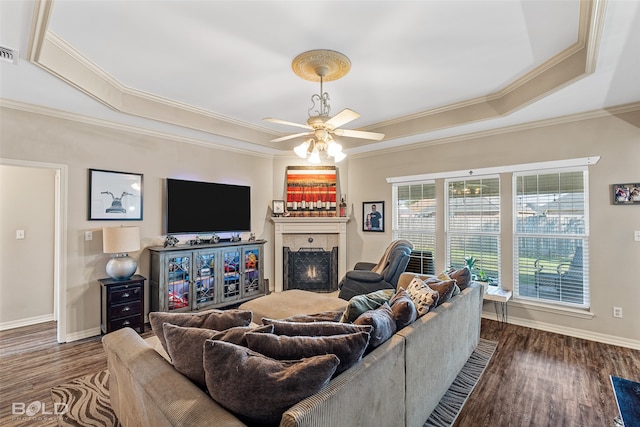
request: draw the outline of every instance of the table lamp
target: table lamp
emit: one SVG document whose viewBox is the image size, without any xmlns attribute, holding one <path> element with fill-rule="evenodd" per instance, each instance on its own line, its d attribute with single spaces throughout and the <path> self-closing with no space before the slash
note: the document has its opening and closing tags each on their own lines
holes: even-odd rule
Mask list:
<svg viewBox="0 0 640 427">
<path fill-rule="evenodd" d="M 122 280 L 130 278 L 135 272 L 137 268 L 137 264 L 135 260 L 128 256 L 128 252 L 137 251 L 140 249 L 140 236 L 139 227 L 115 227 L 111 228 L 103 228 L 103 253 L 113 254 L 106 266 L 106 274 L 110 277 L 117 280 Z"/>
</svg>

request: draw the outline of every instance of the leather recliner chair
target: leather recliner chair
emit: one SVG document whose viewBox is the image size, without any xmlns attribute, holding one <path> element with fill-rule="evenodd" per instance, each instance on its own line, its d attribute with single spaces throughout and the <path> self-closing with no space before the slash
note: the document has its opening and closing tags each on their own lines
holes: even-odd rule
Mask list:
<svg viewBox="0 0 640 427">
<path fill-rule="evenodd" d="M 340 299 L 349 300 L 354 296 L 368 293 L 383 289 L 396 289 L 399 277 L 405 270 L 409 261 L 410 255 L 413 248 L 413 244 L 407 240 L 400 239 L 391 243 L 378 264 L 367 262 L 357 262 L 353 270 L 348 271 L 338 286 L 340 290 L 339 295 Z"/>
</svg>

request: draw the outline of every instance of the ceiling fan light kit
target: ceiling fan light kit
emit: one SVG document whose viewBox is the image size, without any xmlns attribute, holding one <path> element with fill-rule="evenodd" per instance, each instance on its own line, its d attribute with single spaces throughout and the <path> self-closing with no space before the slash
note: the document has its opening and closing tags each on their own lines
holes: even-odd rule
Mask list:
<svg viewBox="0 0 640 427">
<path fill-rule="evenodd" d="M 320 49 L 304 52 L 293 59 L 292 69 L 296 75 L 306 80 L 320 82 L 320 92 L 311 96 L 312 105 L 308 112 L 309 117 L 306 124 L 295 123 L 273 118 L 264 118 L 265 121 L 304 128 L 309 131 L 285 136 L 271 140 L 271 142 L 279 142 L 304 136 L 314 135 L 293 149 L 300 158 L 305 158 L 311 163 L 317 164 L 321 162 L 320 153 L 325 153 L 326 157 L 331 158 L 337 163 L 347 157 L 342 150 L 342 145 L 334 141 L 332 135 L 375 140 L 382 140 L 385 134 L 337 128 L 360 117 L 358 113 L 349 109 L 345 109 L 333 117 L 330 117 L 329 93 L 323 91 L 323 81 L 331 81 L 339 79 L 348 73 L 351 67 L 351 62 L 344 54 L 331 50 Z"/>
</svg>

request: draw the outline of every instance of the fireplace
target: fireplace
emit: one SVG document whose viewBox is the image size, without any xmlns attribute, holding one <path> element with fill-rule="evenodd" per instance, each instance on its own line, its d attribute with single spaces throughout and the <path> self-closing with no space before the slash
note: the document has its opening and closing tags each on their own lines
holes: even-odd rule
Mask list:
<svg viewBox="0 0 640 427">
<path fill-rule="evenodd" d="M 293 251 L 288 247 L 283 247 L 283 271 L 284 269 L 283 286 L 284 290 L 293 289 L 297 289 L 308 290 L 318 292 L 331 292 L 337 290 L 338 280 L 338 247 L 335 247 L 330 250 L 325 250 L 321 248 L 301 248 L 297 251 Z"/>
<path fill-rule="evenodd" d="M 349 217 L 272 217 L 271 221 L 275 224 L 274 233 L 274 292 L 283 292 L 285 278 L 288 274 L 284 267 L 284 248 L 288 246 L 292 252 L 304 248 L 308 249 L 321 248 L 325 251 L 330 251 L 337 246 L 337 278 L 343 277 L 346 272 L 346 258 L 347 250 L 346 227 Z"/>
</svg>

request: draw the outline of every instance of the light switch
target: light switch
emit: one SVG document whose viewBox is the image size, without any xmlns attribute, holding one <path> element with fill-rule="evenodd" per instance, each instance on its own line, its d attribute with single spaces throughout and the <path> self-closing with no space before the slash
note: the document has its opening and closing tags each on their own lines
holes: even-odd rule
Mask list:
<svg viewBox="0 0 640 427">
<path fill-rule="evenodd" d="M 85 231 L 85 241 L 91 241 L 93 238 L 92 231 Z"/>
<path fill-rule="evenodd" d="M 16 230 L 16 239 L 19 240 L 25 239 L 25 231 L 23 230 Z"/>
<path fill-rule="evenodd" d="M 639 242 L 640 242 L 640 230 L 635 230 L 634 233 L 634 241 Z"/>
</svg>

